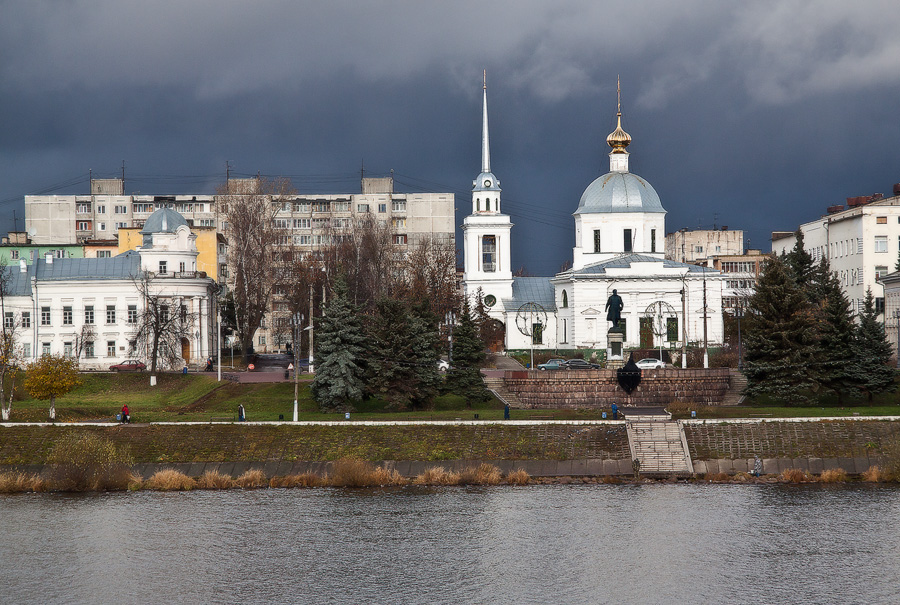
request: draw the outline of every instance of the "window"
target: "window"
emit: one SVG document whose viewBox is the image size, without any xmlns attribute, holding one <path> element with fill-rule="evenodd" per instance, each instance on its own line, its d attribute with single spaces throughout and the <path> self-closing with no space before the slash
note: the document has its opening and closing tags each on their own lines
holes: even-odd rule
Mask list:
<svg viewBox="0 0 900 605">
<path fill-rule="evenodd" d="M 320 213 L 324 213 L 329 211 L 329 203 L 326 201 L 318 201 L 312 204 L 312 208 L 313 212 Z"/>
<path fill-rule="evenodd" d="M 87 231 L 91 230 L 91 222 L 89 221 L 77 221 L 76 224 L 76 230 L 81 231 Z"/>
<path fill-rule="evenodd" d="M 214 219 L 200 219 L 199 222 L 199 226 L 204 227 L 214 227 L 215 223 Z"/>
<path fill-rule="evenodd" d="M 678 321 L 677 317 L 669 317 L 666 321 L 666 342 L 675 342 L 679 340 L 678 335 Z"/>
<path fill-rule="evenodd" d="M 80 202 L 76 204 L 76 214 L 89 214 L 91 211 L 91 204 L 84 202 Z"/>
<path fill-rule="evenodd" d="M 887 224 L 887 217 L 885 216 L 880 216 L 876 217 L 876 224 Z"/>
<path fill-rule="evenodd" d="M 67 326 L 72 325 L 73 319 L 72 306 L 63 306 L 63 325 Z"/>
<path fill-rule="evenodd" d="M 123 229 L 128 227 L 128 223 L 126 222 L 116 222 L 116 228 L 119 229 Z"/>
<path fill-rule="evenodd" d="M 160 321 L 164 323 L 168 322 L 169 316 L 169 309 L 168 305 L 163 304 L 160 308 Z"/>
<path fill-rule="evenodd" d="M 874 242 L 874 252 L 879 253 L 887 253 L 887 236 L 876 236 Z"/>
<path fill-rule="evenodd" d="M 94 309 L 93 305 L 86 305 L 84 311 L 84 323 L 88 325 L 94 325 Z"/>
<path fill-rule="evenodd" d="M 543 324 L 539 323 L 534 323 L 532 326 L 532 344 L 542 344 Z"/>
<path fill-rule="evenodd" d="M 310 202 L 306 201 L 294 202 L 294 212 L 302 212 L 306 213 L 310 212 Z"/>
<path fill-rule="evenodd" d="M 406 218 L 392 218 L 392 228 L 397 229 L 406 229 Z"/>
<path fill-rule="evenodd" d="M 31 343 L 23 343 L 23 355 L 26 359 L 31 357 Z"/>
<path fill-rule="evenodd" d="M 379 204 L 378 205 L 378 212 L 380 213 L 384 213 L 388 210 L 386 210 L 387 206 L 385 203 L 381 203 Z"/>
<path fill-rule="evenodd" d="M 15 320 L 13 312 L 4 312 L 4 328 L 10 329 L 14 327 Z"/>
<path fill-rule="evenodd" d="M 656 252 L 656 229 L 651 229 L 651 252 L 654 253 Z M 717 251 L 719 251 L 720 247 L 717 247 Z"/>
<path fill-rule="evenodd" d="M 264 335 L 260 335 L 258 340 L 259 344 L 259 345 L 263 346 L 266 345 L 266 336 Z"/>
<path fill-rule="evenodd" d="M 152 203 L 135 203 L 133 206 L 133 211 L 136 213 L 151 213 L 154 211 L 154 207 Z"/>
<path fill-rule="evenodd" d="M 64 357 L 71 358 L 73 355 L 73 346 L 71 341 L 67 341 L 69 342 L 64 342 L 64 348 L 63 353 Z"/>
<path fill-rule="evenodd" d="M 98 231 L 105 231 L 106 229 L 106 223 L 102 222 L 101 222 L 99 223 L 98 224 Z"/>
<path fill-rule="evenodd" d="M 30 312 L 22 312 L 21 319 L 21 326 L 24 328 L 31 328 L 31 321 Z"/>
<path fill-rule="evenodd" d="M 12 260 L 16 260 L 20 258 L 19 255 L 19 250 L 11 250 L 10 252 L 10 256 Z"/>
<path fill-rule="evenodd" d="M 694 252 L 698 253 L 702 253 L 703 251 L 703 246 L 701 245 L 696 245 L 694 248 Z"/>
<path fill-rule="evenodd" d="M 393 243 L 397 245 L 404 245 L 408 243 L 407 234 L 398 234 L 393 236 Z"/>
<path fill-rule="evenodd" d="M 289 229 L 289 219 L 283 218 L 275 218 L 274 221 L 274 227 L 277 229 Z"/>
<path fill-rule="evenodd" d="M 333 202 L 333 212 L 350 212 L 350 202 L 348 201 Z"/>
<path fill-rule="evenodd" d="M 66 251 L 63 249 L 56 249 L 52 251 L 52 254 L 55 259 L 56 258 L 60 259 L 66 257 Z"/>
<path fill-rule="evenodd" d="M 106 310 L 106 324 L 116 324 L 116 310 L 115 305 L 107 305 Z"/>
<path fill-rule="evenodd" d="M 407 208 L 406 207 L 406 200 L 394 200 L 392 203 L 392 212 L 406 212 Z"/>
<path fill-rule="evenodd" d="M 159 271 L 157 271 L 161 274 L 166 274 L 167 272 L 167 261 L 163 260 L 162 260 L 160 261 L 159 262 Z"/>
<path fill-rule="evenodd" d="M 121 205 L 115 205 L 114 210 L 115 214 L 127 214 L 128 210 L 127 206 Z"/>
<path fill-rule="evenodd" d="M 41 309 L 41 326 L 47 326 L 51 325 L 51 321 L 50 306 L 42 306 Z"/>
<path fill-rule="evenodd" d="M 368 213 L 369 211 L 369 205 L 367 204 L 358 204 L 357 208 L 357 212 L 360 213 Z"/>
<path fill-rule="evenodd" d="M 105 205 L 97 205 L 97 208 L 96 213 L 99 214 L 106 214 Z"/>
<path fill-rule="evenodd" d="M 113 340 L 109 341 L 107 341 L 107 357 L 114 357 L 116 352 L 116 342 Z"/>
<path fill-rule="evenodd" d="M 594 253 L 601 253 L 601 230 L 593 230 L 594 248 Z"/>
<path fill-rule="evenodd" d="M 97 258 L 110 258 L 111 256 L 111 251 L 109 250 L 98 250 L 97 253 Z"/>
<path fill-rule="evenodd" d="M 312 227 L 316 229 L 323 229 L 328 227 L 331 221 L 327 218 L 313 218 L 312 221 Z"/>
<path fill-rule="evenodd" d="M 127 312 L 127 324 L 137 324 L 137 305 L 133 304 L 129 304 Z"/>
<path fill-rule="evenodd" d="M 568 308 L 568 300 L 567 291 L 563 289 L 562 294 L 562 305 L 560 305 L 564 308 Z"/>
<path fill-rule="evenodd" d="M 885 299 L 882 297 L 875 297 L 875 310 L 876 314 L 884 314 L 885 310 Z"/>
<path fill-rule="evenodd" d="M 623 248 L 624 252 L 632 252 L 632 229 L 624 229 L 623 236 L 624 234 L 624 246 Z"/>
<path fill-rule="evenodd" d="M 486 198 L 485 203 L 485 209 L 486 211 L 490 211 L 491 209 L 490 198 Z"/>
<path fill-rule="evenodd" d="M 42 342 L 42 355 L 50 355 L 51 353 L 51 347 L 49 342 Z"/>
<path fill-rule="evenodd" d="M 485 272 L 496 272 L 496 236 L 492 235 L 486 235 L 482 237 L 482 270 Z"/>
<path fill-rule="evenodd" d="M 95 356 L 94 347 L 94 342 L 90 341 L 85 343 L 84 349 L 85 353 L 85 357 L 89 358 L 93 358 Z"/>
<path fill-rule="evenodd" d="M 310 229 L 310 218 L 302 218 L 300 219 L 293 219 L 293 229 Z"/>
<path fill-rule="evenodd" d="M 561 338 L 560 342 L 563 343 L 567 343 L 567 321 L 566 319 L 562 319 L 561 332 Z"/>
</svg>

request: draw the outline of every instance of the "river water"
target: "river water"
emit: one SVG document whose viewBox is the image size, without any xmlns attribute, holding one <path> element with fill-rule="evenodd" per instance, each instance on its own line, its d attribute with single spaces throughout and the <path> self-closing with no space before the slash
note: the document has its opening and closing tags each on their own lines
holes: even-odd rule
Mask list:
<svg viewBox="0 0 900 605">
<path fill-rule="evenodd" d="M 849 603 L 900 603 L 900 489 L 868 485 L 812 486 L 649 484 L 462 488 L 314 489 L 164 493 L 141 492 L 82 495 L 34 494 L 0 496 L 0 603 Z"/>
</svg>

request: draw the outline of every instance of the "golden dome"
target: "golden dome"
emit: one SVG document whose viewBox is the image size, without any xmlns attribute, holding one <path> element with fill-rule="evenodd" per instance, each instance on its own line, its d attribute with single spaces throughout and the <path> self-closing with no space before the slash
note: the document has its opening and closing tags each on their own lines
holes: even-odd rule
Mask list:
<svg viewBox="0 0 900 605">
<path fill-rule="evenodd" d="M 617 127 L 607 138 L 608 145 L 613 148 L 612 153 L 627 153 L 626 148 L 631 143 L 632 139 L 630 135 L 622 129 L 621 122 L 621 110 L 617 114 Z"/>
</svg>

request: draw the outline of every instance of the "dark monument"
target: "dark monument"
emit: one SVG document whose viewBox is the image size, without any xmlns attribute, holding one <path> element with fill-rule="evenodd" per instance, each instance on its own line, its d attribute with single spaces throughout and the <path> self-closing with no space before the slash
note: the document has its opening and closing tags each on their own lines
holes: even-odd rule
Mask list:
<svg viewBox="0 0 900 605">
<path fill-rule="evenodd" d="M 621 312 L 624 306 L 622 299 L 618 295 L 616 289 L 613 289 L 612 295 L 608 299 L 606 304 L 607 316 L 607 320 L 613 322 L 613 327 L 618 327 L 619 321 L 621 318 Z"/>
<path fill-rule="evenodd" d="M 636 364 L 633 359 L 633 353 L 625 366 L 617 370 L 617 378 L 619 386 L 628 394 L 632 392 L 637 388 L 641 381 L 641 370 Z"/>
</svg>

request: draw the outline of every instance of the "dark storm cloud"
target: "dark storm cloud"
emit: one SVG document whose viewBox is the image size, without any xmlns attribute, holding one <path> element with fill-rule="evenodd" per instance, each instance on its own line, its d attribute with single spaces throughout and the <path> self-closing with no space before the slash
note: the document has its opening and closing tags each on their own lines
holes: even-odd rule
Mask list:
<svg viewBox="0 0 900 605">
<path fill-rule="evenodd" d="M 767 249 L 770 230 L 791 229 L 847 196 L 885 191 L 900 179 L 895 142 L 900 135 L 894 100 L 900 86 L 900 38 L 890 30 L 899 13 L 893 2 L 757 2 L 740 5 L 718 2 L 321 2 L 148 2 L 0 2 L 0 113 L 1 201 L 8 217 L 25 195 L 94 173 L 116 175 L 125 159 L 129 189 L 151 192 L 210 192 L 222 177 L 227 159 L 240 174 L 290 174 L 302 191 L 355 190 L 362 162 L 372 174 L 395 170 L 399 186 L 456 191 L 459 223 L 469 209 L 468 190 L 480 164 L 480 77 L 487 67 L 494 172 L 502 179 L 504 208 L 514 218 L 514 262 L 540 274 L 551 273 L 572 254 L 574 210 L 583 189 L 609 166 L 604 136 L 614 127 L 616 75 L 621 74 L 626 128 L 634 137 L 630 167 L 653 183 L 668 211 L 667 228 L 725 225 L 746 230 L 753 246 Z M 83 181 L 64 192 L 87 192 Z"/>
</svg>

